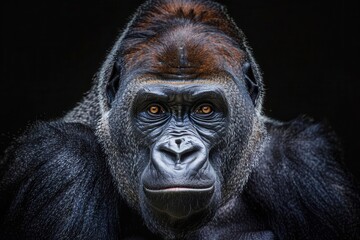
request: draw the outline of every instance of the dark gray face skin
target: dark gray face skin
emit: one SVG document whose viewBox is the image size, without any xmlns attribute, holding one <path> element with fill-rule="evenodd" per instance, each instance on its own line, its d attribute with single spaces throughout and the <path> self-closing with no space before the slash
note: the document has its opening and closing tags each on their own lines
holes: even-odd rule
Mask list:
<svg viewBox="0 0 360 240">
<path fill-rule="evenodd" d="M 201 85 L 195 84 L 181 85 L 151 84 L 140 89 L 136 95 L 133 112 L 134 116 L 134 124 L 140 137 L 145 139 L 150 151 L 149 163 L 144 170 L 141 179 L 142 190 L 141 195 L 153 212 L 167 215 L 170 221 L 182 220 L 206 210 L 213 201 L 214 194 L 219 186 L 216 185 L 217 176 L 209 160 L 209 152 L 217 141 L 224 136 L 227 123 L 227 104 L 222 90 L 216 86 Z"/>
<path fill-rule="evenodd" d="M 240 192 L 254 163 L 249 153 L 256 152 L 252 146 L 253 141 L 260 141 L 254 121 L 256 121 L 255 112 L 251 99 L 244 86 L 239 86 L 228 76 L 219 76 L 207 79 L 189 80 L 157 80 L 153 78 L 139 78 L 124 84 L 120 87 L 109 112 L 102 121 L 103 127 L 98 129 L 108 129 L 109 139 L 103 143 L 108 151 L 109 165 L 118 185 L 119 190 L 131 206 L 140 211 L 148 227 L 165 235 L 177 235 L 195 229 L 212 218 L 220 205 L 224 204 L 231 195 Z"/>
</svg>

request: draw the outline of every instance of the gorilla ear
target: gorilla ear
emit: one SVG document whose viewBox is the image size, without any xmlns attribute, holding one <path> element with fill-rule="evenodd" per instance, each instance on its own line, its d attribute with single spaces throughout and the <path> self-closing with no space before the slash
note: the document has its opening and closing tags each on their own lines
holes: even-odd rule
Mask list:
<svg viewBox="0 0 360 240">
<path fill-rule="evenodd" d="M 249 62 L 245 62 L 242 67 L 242 69 L 244 76 L 246 86 L 250 96 L 254 104 L 255 105 L 256 105 L 258 97 L 259 97 L 259 86 L 257 81 L 255 77 L 250 63 Z"/>
<path fill-rule="evenodd" d="M 120 79 L 121 68 L 119 64 L 115 62 L 112 68 L 112 71 L 106 88 L 107 102 L 109 107 L 111 107 L 112 103 L 114 100 L 119 87 Z"/>
</svg>

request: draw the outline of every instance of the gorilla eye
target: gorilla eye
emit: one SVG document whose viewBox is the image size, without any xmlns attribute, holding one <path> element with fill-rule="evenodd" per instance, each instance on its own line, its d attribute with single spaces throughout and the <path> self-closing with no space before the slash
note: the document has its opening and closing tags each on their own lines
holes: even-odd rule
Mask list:
<svg viewBox="0 0 360 240">
<path fill-rule="evenodd" d="M 153 104 L 149 106 L 147 112 L 148 110 L 148 113 L 153 115 L 157 115 L 165 113 L 165 111 L 163 107 L 157 104 Z"/>
<path fill-rule="evenodd" d="M 208 115 L 212 113 L 213 111 L 213 107 L 209 104 L 203 104 L 199 106 L 195 111 L 196 114 L 204 115 Z"/>
</svg>

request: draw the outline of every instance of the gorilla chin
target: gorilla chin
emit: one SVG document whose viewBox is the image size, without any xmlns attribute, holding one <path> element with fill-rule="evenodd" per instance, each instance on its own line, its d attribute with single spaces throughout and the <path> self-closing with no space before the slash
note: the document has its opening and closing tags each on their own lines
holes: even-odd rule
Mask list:
<svg viewBox="0 0 360 240">
<path fill-rule="evenodd" d="M 207 223 L 213 216 L 218 205 L 219 200 L 216 188 L 216 184 L 206 188 L 182 187 L 176 187 L 157 189 L 149 189 L 143 186 L 143 203 L 142 205 L 144 217 L 150 230 L 155 222 L 157 224 L 162 223 L 163 228 L 161 229 L 168 235 L 181 236 L 182 233 L 195 230 Z"/>
<path fill-rule="evenodd" d="M 148 203 L 151 207 L 154 212 L 162 213 L 167 215 L 173 220 L 183 220 L 189 218 L 195 214 L 204 213 L 209 207 L 213 200 L 214 192 L 214 185 L 207 188 L 199 188 L 177 187 L 155 190 L 144 187 L 144 192 Z"/>
<path fill-rule="evenodd" d="M 214 211 L 218 204 L 220 198 L 218 189 L 219 187 L 217 183 L 213 169 L 207 161 L 196 175 L 192 175 L 188 169 L 179 167 L 171 172 L 164 172 L 150 171 L 153 167 L 149 164 L 142 177 L 142 186 L 141 191 L 143 211 L 145 208 L 146 215 L 151 215 L 150 219 L 161 222 L 166 222 L 167 226 L 175 231 L 186 229 L 190 230 L 200 226 L 208 219 L 213 216 Z M 166 174 L 167 178 L 163 178 L 160 174 Z"/>
</svg>

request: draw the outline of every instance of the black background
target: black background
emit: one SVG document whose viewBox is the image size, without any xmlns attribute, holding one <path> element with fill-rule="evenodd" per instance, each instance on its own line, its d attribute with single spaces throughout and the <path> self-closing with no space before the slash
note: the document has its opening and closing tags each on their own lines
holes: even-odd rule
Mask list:
<svg viewBox="0 0 360 240">
<path fill-rule="evenodd" d="M 265 0 L 237 1 L 222 1 L 228 8 L 230 14 L 247 36 L 256 58 L 264 74 L 266 93 L 264 112 L 270 117 L 286 121 L 303 114 L 310 116 L 319 121 L 324 120 L 329 121 L 343 143 L 346 164 L 355 175 L 360 176 L 360 161 L 358 152 L 360 148 L 360 93 L 359 73 L 360 64 L 359 9 L 357 1 L 273 1 Z M 47 120 L 60 117 L 74 106 L 90 87 L 92 77 L 99 68 L 119 33 L 142 0 L 125 1 L 91 1 L 63 0 L 59 1 L 8 1 L 2 3 L 0 100 L 1 104 L 0 147 L 2 153 L 13 137 L 22 132 L 28 125 L 37 120 Z"/>
</svg>

